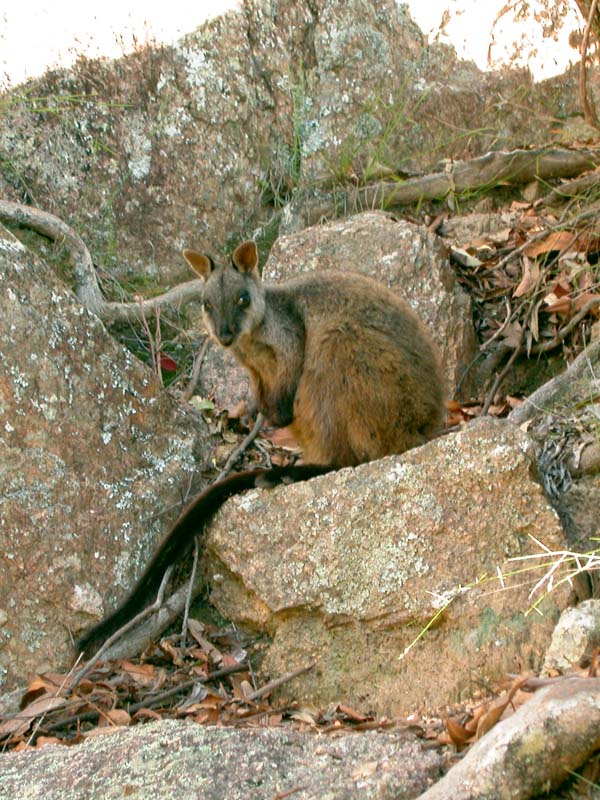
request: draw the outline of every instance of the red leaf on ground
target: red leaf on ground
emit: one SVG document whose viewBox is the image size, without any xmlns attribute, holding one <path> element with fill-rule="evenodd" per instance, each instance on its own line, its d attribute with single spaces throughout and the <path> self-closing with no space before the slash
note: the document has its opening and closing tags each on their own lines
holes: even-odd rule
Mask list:
<svg viewBox="0 0 600 800">
<path fill-rule="evenodd" d="M 162 352 L 160 352 L 158 356 L 161 369 L 167 372 L 176 372 L 178 368 L 177 362 L 170 356 Z"/>
</svg>

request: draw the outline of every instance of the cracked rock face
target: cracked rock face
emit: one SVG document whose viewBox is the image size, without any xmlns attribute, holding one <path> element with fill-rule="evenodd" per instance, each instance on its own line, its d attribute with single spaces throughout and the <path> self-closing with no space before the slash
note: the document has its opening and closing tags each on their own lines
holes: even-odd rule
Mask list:
<svg viewBox="0 0 600 800">
<path fill-rule="evenodd" d="M 64 219 L 84 238 L 97 263 L 121 279 L 141 273 L 164 283 L 188 276 L 180 251 L 184 246 L 215 253 L 272 221 L 280 208 L 301 192 L 344 184 L 354 175 L 367 178 L 428 170 L 441 159 L 457 159 L 546 140 L 554 116 L 578 111 L 574 76 L 533 87 L 529 73 L 483 74 L 468 62 L 459 62 L 448 47 L 425 46 L 423 36 L 404 8 L 393 0 L 244 0 L 240 11 L 211 20 L 175 44 L 145 49 L 117 60 L 82 60 L 71 70 L 55 70 L 8 95 L 5 111 L 9 122 L 0 129 L 0 194 L 13 201 L 33 202 Z M 471 136 L 456 135 L 456 131 L 475 131 Z M 515 93 L 520 102 L 506 105 Z"/>
<path fill-rule="evenodd" d="M 564 545 L 562 529 L 533 474 L 533 461 L 526 435 L 507 423 L 485 420 L 406 454 L 339 471 L 305 483 L 268 491 L 258 489 L 228 501 L 210 528 L 207 540 L 206 572 L 212 587 L 211 597 L 222 613 L 233 621 L 268 633 L 273 638 L 262 667 L 274 677 L 315 660 L 315 669 L 282 690 L 284 698 L 305 697 L 318 704 L 343 700 L 383 714 L 395 714 L 418 707 L 437 708 L 473 690 L 470 677 L 489 678 L 539 665 L 565 593 L 558 590 L 542 603 L 543 616 L 525 613 L 534 601 L 527 596 L 541 573 L 525 579 L 514 574 L 524 564 L 507 559 L 537 552 L 532 536 L 554 551 Z M 416 641 L 429 622 L 443 610 L 435 625 Z"/>
<path fill-rule="evenodd" d="M 441 752 L 427 748 L 423 742 L 404 732 L 367 732 L 360 735 L 341 731 L 334 737 L 321 737 L 286 729 L 253 729 L 221 728 L 166 720 L 129 729 L 114 729 L 110 735 L 98 736 L 74 747 L 51 747 L 0 756 L 0 800 L 87 800 L 98 797 L 114 800 L 130 795 L 157 799 L 204 800 L 263 800 L 296 795 L 304 800 L 352 800 L 358 796 L 367 800 L 392 800 L 416 798 L 438 778 L 444 767 L 445 758 Z"/>
<path fill-rule="evenodd" d="M 128 589 L 169 520 L 163 510 L 175 515 L 180 498 L 197 466 L 196 453 L 207 441 L 201 422 L 192 412 L 182 410 L 162 389 L 146 367 L 112 339 L 102 324 L 82 307 L 68 288 L 9 233 L 0 231 L 0 293 L 3 311 L 0 320 L 0 554 L 0 687 L 9 688 L 32 672 L 59 669 L 72 654 L 68 631 L 77 632 L 97 620 L 114 600 Z"/>
</svg>

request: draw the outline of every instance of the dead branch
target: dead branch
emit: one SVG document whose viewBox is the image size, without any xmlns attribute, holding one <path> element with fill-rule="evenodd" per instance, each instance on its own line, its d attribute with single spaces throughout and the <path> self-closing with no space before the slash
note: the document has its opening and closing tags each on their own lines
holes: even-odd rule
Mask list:
<svg viewBox="0 0 600 800">
<path fill-rule="evenodd" d="M 92 312 L 97 313 L 106 302 L 99 287 L 91 255 L 83 241 L 66 223 L 53 215 L 35 208 L 0 199 L 0 220 L 4 222 L 11 222 L 33 230 L 53 241 L 64 244 L 69 254 L 70 263 L 74 270 L 75 278 L 75 291 L 82 304 Z"/>
<path fill-rule="evenodd" d="M 571 318 L 567 324 L 565 324 L 551 340 L 534 345 L 529 353 L 535 355 L 547 352 L 558 347 L 570 332 L 575 329 L 588 313 L 600 304 L 600 298 L 595 298 L 588 301 L 578 313 Z"/>
<path fill-rule="evenodd" d="M 472 747 L 463 759 L 457 764 L 436 784 L 420 796 L 419 800 L 473 800 L 484 797 L 510 797 L 516 800 L 524 800 L 557 786 L 573 771 L 583 764 L 600 745 L 600 707 L 598 703 L 599 682 L 597 678 L 571 678 L 540 690 L 512 716 L 498 724 Z"/>
<path fill-rule="evenodd" d="M 191 375 L 187 385 L 181 395 L 182 399 L 186 401 L 190 400 L 197 385 L 201 368 L 208 349 L 210 345 L 211 341 L 209 336 L 207 336 L 204 341 L 200 350 L 194 358 L 194 363 Z"/>
<path fill-rule="evenodd" d="M 569 200 L 584 197 L 585 193 L 600 183 L 600 171 L 596 169 L 594 171 L 578 177 L 559 185 L 535 203 L 533 207 L 546 207 Z"/>
<path fill-rule="evenodd" d="M 255 423 L 252 429 L 244 439 L 233 451 L 230 455 L 225 465 L 217 477 L 215 482 L 218 482 L 222 480 L 227 476 L 238 459 L 255 439 L 262 427 L 265 419 L 263 413 L 258 413 L 256 419 Z"/>
<path fill-rule="evenodd" d="M 187 638 L 189 614 L 193 596 L 193 591 L 196 578 L 198 564 L 200 553 L 200 545 L 199 538 L 197 535 L 194 540 L 194 548 L 191 573 L 188 582 L 188 590 L 185 603 L 183 618 L 181 636 L 183 642 Z"/>
<path fill-rule="evenodd" d="M 155 601 L 149 606 L 140 612 L 111 635 L 102 645 L 91 659 L 87 662 L 85 666 L 77 675 L 71 686 L 75 688 L 81 681 L 85 675 L 89 673 L 95 664 L 110 651 L 111 647 L 117 642 L 131 629 L 154 612 L 162 608 L 165 591 L 173 568 L 172 564 L 166 570 L 161 582 Z"/>
<path fill-rule="evenodd" d="M 127 710 L 132 715 L 143 708 L 150 708 L 164 704 L 166 700 L 193 688 L 199 684 L 209 683 L 223 677 L 248 670 L 248 664 L 242 663 L 216 670 L 205 676 L 198 675 L 192 680 L 185 681 L 171 688 L 150 696 L 145 697 L 142 701 L 128 705 Z M 66 716 L 55 715 L 51 721 L 43 726 L 46 733 L 63 728 L 74 723 L 93 722 L 97 720 L 100 715 L 100 711 L 87 711 Z"/>
<path fill-rule="evenodd" d="M 593 32 L 595 41 L 600 43 L 600 16 L 597 14 L 592 16 L 590 13 L 593 0 L 574 0 L 582 16 L 583 20 L 591 20 L 591 29 Z"/>
<path fill-rule="evenodd" d="M 128 658 L 138 655 L 150 644 L 156 640 L 166 628 L 175 623 L 181 616 L 184 611 L 189 589 L 187 581 L 165 600 L 160 609 L 154 612 L 144 621 L 132 621 L 132 627 L 122 634 L 120 640 L 112 644 L 102 655 L 104 660 L 112 660 L 122 658 Z"/>
<path fill-rule="evenodd" d="M 569 395 L 575 385 L 590 375 L 590 364 L 596 363 L 600 358 L 600 338 L 587 347 L 574 361 L 566 371 L 553 378 L 537 390 L 525 400 L 523 404 L 512 411 L 509 416 L 509 420 L 515 424 L 520 425 L 532 418 L 538 411 L 546 412 L 564 397 Z"/>
<path fill-rule="evenodd" d="M 600 129 L 600 124 L 597 117 L 593 101 L 587 90 L 587 60 L 590 35 L 591 29 L 596 15 L 598 0 L 592 0 L 581 44 L 580 53 L 581 57 L 579 86 L 580 96 L 580 100 L 585 119 L 587 123 L 597 129 Z"/>
<path fill-rule="evenodd" d="M 105 299 L 100 288 L 91 255 L 83 241 L 69 226 L 56 216 L 35 208 L 0 199 L 0 221 L 21 225 L 65 246 L 75 275 L 75 293 L 82 304 L 106 323 L 127 322 L 139 322 L 145 317 L 153 317 L 161 310 L 174 310 L 200 298 L 202 293 L 202 281 L 198 279 L 182 283 L 170 290 L 154 298 L 127 303 L 123 302 L 110 302 Z"/>
<path fill-rule="evenodd" d="M 259 689 L 246 696 L 247 700 L 253 701 L 265 696 L 275 689 L 287 682 L 296 678 L 312 669 L 315 665 L 316 662 L 312 662 L 306 666 L 297 669 L 285 675 L 271 681 Z"/>
<path fill-rule="evenodd" d="M 524 333 L 522 330 L 521 333 L 518 344 L 514 349 L 509 359 L 503 369 L 497 376 L 486 398 L 481 412 L 481 416 L 487 415 L 494 400 L 496 394 L 504 379 L 511 369 L 514 362 L 522 350 L 522 344 Z"/>
<path fill-rule="evenodd" d="M 146 316 L 142 308 L 140 308 L 142 326 L 146 335 L 150 354 L 150 362 L 161 388 L 165 388 L 162 376 L 162 371 L 160 367 L 160 352 L 161 348 L 160 339 L 160 315 L 158 311 L 156 314 L 156 324 L 155 335 L 153 336 L 150 330 Z M 143 300 L 139 295 L 136 299 L 141 306 Z"/>
<path fill-rule="evenodd" d="M 571 178 L 600 164 L 600 151 L 595 149 L 579 150 L 563 148 L 542 148 L 533 150 L 495 151 L 475 159 L 451 163 L 445 171 L 402 181 L 381 181 L 357 189 L 353 187 L 336 192 L 330 203 L 323 199 L 315 206 L 307 206 L 304 220 L 307 225 L 316 223 L 324 216 L 334 216 L 336 207 L 361 208 L 381 208 L 386 209 L 408 205 L 428 200 L 440 200 L 452 195 L 489 189 L 502 184 L 518 185 L 530 182 L 535 179 L 546 180 L 557 178 Z"/>
</svg>

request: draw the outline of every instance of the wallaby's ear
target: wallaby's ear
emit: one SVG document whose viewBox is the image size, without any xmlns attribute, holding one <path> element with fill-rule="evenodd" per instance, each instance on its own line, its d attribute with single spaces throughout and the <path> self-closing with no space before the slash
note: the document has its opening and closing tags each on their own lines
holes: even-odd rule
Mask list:
<svg viewBox="0 0 600 800">
<path fill-rule="evenodd" d="M 215 266 L 211 258 L 190 249 L 183 249 L 183 256 L 194 271 L 205 281 L 207 280 Z"/>
<path fill-rule="evenodd" d="M 237 247 L 232 255 L 232 261 L 235 267 L 241 272 L 251 272 L 257 269 L 258 265 L 258 255 L 256 245 L 253 241 L 249 240 L 242 243 Z"/>
</svg>

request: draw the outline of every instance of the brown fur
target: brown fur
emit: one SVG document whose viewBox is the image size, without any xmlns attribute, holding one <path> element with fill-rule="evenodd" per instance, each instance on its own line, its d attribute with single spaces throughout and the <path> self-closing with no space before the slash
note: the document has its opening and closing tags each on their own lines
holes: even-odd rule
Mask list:
<svg viewBox="0 0 600 800">
<path fill-rule="evenodd" d="M 390 290 L 364 275 L 338 272 L 311 273 L 278 285 L 263 285 L 258 269 L 256 248 L 252 242 L 245 242 L 234 251 L 231 266 L 215 267 L 211 260 L 192 251 L 184 251 L 185 258 L 205 281 L 205 316 L 209 330 L 248 370 L 254 391 L 257 408 L 276 425 L 288 425 L 302 447 L 305 461 L 338 467 L 353 465 L 418 446 L 437 432 L 443 423 L 443 377 L 429 334 L 408 305 Z"/>
</svg>

